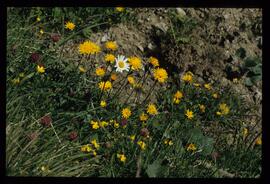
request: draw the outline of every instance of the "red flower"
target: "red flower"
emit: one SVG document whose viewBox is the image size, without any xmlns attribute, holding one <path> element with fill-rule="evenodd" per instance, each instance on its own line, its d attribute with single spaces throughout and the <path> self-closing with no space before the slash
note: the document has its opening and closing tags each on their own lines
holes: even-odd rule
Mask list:
<svg viewBox="0 0 270 184">
<path fill-rule="evenodd" d="M 53 42 L 58 42 L 60 40 L 61 36 L 58 34 L 53 34 L 52 33 L 51 38 Z"/>
<path fill-rule="evenodd" d="M 69 134 L 69 138 L 71 141 L 75 140 L 78 136 L 77 132 L 74 131 Z"/>
<path fill-rule="evenodd" d="M 36 53 L 33 53 L 31 56 L 31 58 L 32 62 L 37 63 L 40 59 L 40 54 Z"/>
<path fill-rule="evenodd" d="M 127 119 L 122 119 L 121 122 L 122 127 L 123 126 L 127 125 Z"/>
<path fill-rule="evenodd" d="M 45 115 L 47 116 L 43 116 L 40 121 L 41 124 L 45 126 L 50 126 L 52 121 L 51 116 L 49 115 Z"/>
</svg>

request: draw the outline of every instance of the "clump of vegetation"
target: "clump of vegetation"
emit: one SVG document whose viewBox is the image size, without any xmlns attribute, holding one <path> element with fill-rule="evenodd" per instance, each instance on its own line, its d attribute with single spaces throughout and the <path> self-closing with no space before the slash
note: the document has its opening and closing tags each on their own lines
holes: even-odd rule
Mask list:
<svg viewBox="0 0 270 184">
<path fill-rule="evenodd" d="M 240 120 L 248 111 L 248 107 L 243 107 L 244 101 L 235 94 L 231 94 L 230 89 L 221 91 L 218 84 L 210 83 L 200 83 L 192 72 L 187 72 L 177 79 L 181 85 L 176 85 L 169 75 L 167 70 L 161 66 L 156 56 L 145 58 L 122 52 L 116 40 L 110 40 L 101 45 L 87 37 L 84 26 L 91 32 L 110 17 L 112 22 L 122 21 L 128 17 L 127 9 L 119 7 L 114 9 L 89 9 L 79 8 L 77 13 L 69 13 L 69 8 L 53 9 L 47 17 L 43 16 L 43 9 L 30 10 L 32 17 L 25 21 L 25 25 L 21 27 L 12 9 L 9 9 L 8 24 L 9 33 L 8 38 L 7 93 L 7 146 L 6 151 L 7 159 L 6 166 L 8 175 L 33 176 L 87 176 L 112 177 L 254 177 L 260 174 L 260 153 L 261 137 L 248 130 Z M 102 15 L 101 19 L 88 23 L 83 22 L 90 15 L 95 14 L 98 10 Z M 245 157 L 248 167 L 239 163 Z M 59 27 L 57 34 L 50 34 L 55 32 L 55 27 Z M 72 50 L 65 51 L 67 47 Z M 46 29 L 41 27 L 47 25 Z M 257 157 L 247 157 L 252 155 Z M 80 23 L 76 22 L 81 19 Z"/>
</svg>

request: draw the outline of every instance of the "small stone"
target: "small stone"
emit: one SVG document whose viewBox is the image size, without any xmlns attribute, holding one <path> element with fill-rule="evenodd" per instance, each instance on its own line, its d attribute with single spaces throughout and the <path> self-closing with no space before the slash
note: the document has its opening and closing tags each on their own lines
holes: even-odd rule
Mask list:
<svg viewBox="0 0 270 184">
<path fill-rule="evenodd" d="M 180 14 L 181 17 L 186 16 L 186 15 L 185 11 L 181 8 L 176 8 L 176 10 L 179 16 Z"/>
</svg>

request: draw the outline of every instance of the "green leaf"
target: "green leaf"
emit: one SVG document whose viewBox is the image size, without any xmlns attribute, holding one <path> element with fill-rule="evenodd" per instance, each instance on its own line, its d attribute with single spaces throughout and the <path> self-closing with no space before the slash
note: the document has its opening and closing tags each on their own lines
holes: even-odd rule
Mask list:
<svg viewBox="0 0 270 184">
<path fill-rule="evenodd" d="M 245 49 L 241 47 L 242 48 L 240 48 L 236 50 L 236 55 L 241 58 L 242 58 L 242 59 L 246 57 L 246 50 Z"/>
<path fill-rule="evenodd" d="M 245 61 L 244 59 L 245 63 L 245 67 L 250 68 L 248 67 L 253 67 L 257 65 L 256 59 L 252 58 L 247 58 Z"/>
<path fill-rule="evenodd" d="M 84 31 L 82 31 L 83 35 L 87 38 L 91 38 L 90 37 L 92 33 L 92 31 L 90 27 L 88 27 L 82 30 Z"/>
<path fill-rule="evenodd" d="M 253 76 L 249 79 L 254 83 L 255 83 L 262 80 L 262 76 L 260 75 L 256 75 L 254 76 Z"/>
<path fill-rule="evenodd" d="M 252 86 L 253 84 L 253 83 L 250 78 L 246 78 L 245 81 L 245 85 L 248 86 Z"/>
<path fill-rule="evenodd" d="M 202 148 L 202 154 L 206 156 L 207 155 L 211 154 L 212 150 L 213 150 L 213 146 L 214 142 L 213 138 L 207 137 L 205 136 L 202 140 L 201 144 Z"/>
<path fill-rule="evenodd" d="M 253 72 L 255 75 L 261 75 L 262 73 L 262 65 L 260 64 L 258 64 L 254 67 L 249 68 L 249 70 Z"/>
<path fill-rule="evenodd" d="M 155 121 L 154 123 L 153 121 L 153 127 L 159 130 L 161 129 L 161 124 L 159 122 Z"/>
<path fill-rule="evenodd" d="M 152 164 L 148 165 L 146 172 L 149 177 L 157 177 L 159 173 L 160 172 L 162 167 L 161 166 L 161 161 L 159 160 L 155 160 Z"/>
<path fill-rule="evenodd" d="M 190 140 L 188 141 L 193 142 L 196 144 L 197 143 L 204 137 L 203 134 L 200 129 L 196 128 L 195 128 L 193 130 L 192 128 L 189 132 L 190 138 Z"/>
</svg>

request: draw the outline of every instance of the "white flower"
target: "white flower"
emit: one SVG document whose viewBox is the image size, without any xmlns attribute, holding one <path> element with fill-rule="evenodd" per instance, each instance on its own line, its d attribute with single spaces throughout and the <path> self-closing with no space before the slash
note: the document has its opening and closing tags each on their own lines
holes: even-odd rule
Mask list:
<svg viewBox="0 0 270 184">
<path fill-rule="evenodd" d="M 128 63 L 127 64 L 128 59 L 121 55 L 120 56 L 118 55 L 116 59 L 116 63 L 115 68 L 116 66 L 116 72 L 121 72 L 121 74 L 124 70 L 129 71 L 130 67 Z"/>
</svg>

